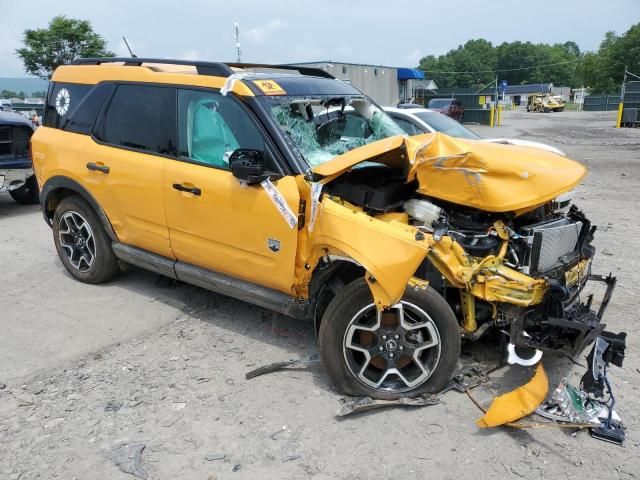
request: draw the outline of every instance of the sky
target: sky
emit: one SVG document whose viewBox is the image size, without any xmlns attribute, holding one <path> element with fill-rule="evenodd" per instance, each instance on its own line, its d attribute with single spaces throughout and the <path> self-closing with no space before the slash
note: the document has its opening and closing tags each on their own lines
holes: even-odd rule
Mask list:
<svg viewBox="0 0 640 480">
<path fill-rule="evenodd" d="M 57 15 L 89 20 L 96 31 L 108 41 L 109 48 L 119 55 L 129 56 L 121 36 L 126 36 L 135 54 L 142 57 L 195 59 L 217 61 L 236 61 L 234 22 L 239 23 L 242 60 L 247 62 L 280 63 L 323 60 L 414 67 L 422 56 L 443 54 L 473 38 L 484 38 L 496 44 L 518 40 L 551 43 L 573 40 L 584 50 L 596 50 L 606 31 L 612 30 L 621 33 L 640 20 L 640 0 L 532 0 L 461 0 L 397 2 L 386 0 L 225 0 L 31 0 L 27 2 L 15 0 L 0 0 L 0 77 L 25 77 L 21 61 L 13 53 L 22 43 L 22 32 L 26 29 L 45 27 L 51 18 Z"/>
</svg>

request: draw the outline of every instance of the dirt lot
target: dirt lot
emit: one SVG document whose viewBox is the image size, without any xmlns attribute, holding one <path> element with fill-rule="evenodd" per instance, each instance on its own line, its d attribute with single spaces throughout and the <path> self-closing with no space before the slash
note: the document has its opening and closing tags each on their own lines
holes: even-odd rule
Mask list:
<svg viewBox="0 0 640 480">
<path fill-rule="evenodd" d="M 282 372 L 245 381 L 245 372 L 258 366 L 316 352 L 313 327 L 185 284 L 173 284 L 141 271 L 131 270 L 109 285 L 87 286 L 70 279 L 56 256 L 50 233 L 37 208 L 15 206 L 6 194 L 0 197 L 0 381 L 7 386 L 0 390 L 0 478 L 131 479 L 110 460 L 114 447 L 125 442 L 143 444 L 142 465 L 151 479 L 337 478 L 341 479 L 512 478 L 640 478 L 640 338 L 636 303 L 640 286 L 640 216 L 638 208 L 640 185 L 640 130 L 612 129 L 615 112 L 534 114 L 506 112 L 501 128 L 474 127 L 481 135 L 521 137 L 551 143 L 589 166 L 590 174 L 578 192 L 577 201 L 598 226 L 595 272 L 614 272 L 620 280 L 605 319 L 611 331 L 628 331 L 628 352 L 624 368 L 610 371 L 628 436 L 623 448 L 591 439 L 588 433 L 552 429 L 521 431 L 509 429 L 479 430 L 474 422 L 480 413 L 465 395 L 449 392 L 438 405 L 413 410 L 391 409 L 337 421 L 338 398 L 320 367 Z M 585 370 L 564 359 L 544 358 L 552 385 L 565 375 L 576 384 Z M 498 393 L 527 380 L 532 371 L 519 366 L 495 373 L 493 386 Z"/>
</svg>

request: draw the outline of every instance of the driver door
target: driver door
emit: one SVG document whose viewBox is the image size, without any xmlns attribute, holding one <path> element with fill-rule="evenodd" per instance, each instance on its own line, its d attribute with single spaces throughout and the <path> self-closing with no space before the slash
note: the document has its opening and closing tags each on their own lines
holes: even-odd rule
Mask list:
<svg viewBox="0 0 640 480">
<path fill-rule="evenodd" d="M 163 182 L 165 205 L 171 247 L 178 260 L 290 294 L 293 286 L 295 258 L 297 246 L 297 228 L 289 226 L 261 185 L 244 186 L 230 172 L 228 162 L 231 153 L 238 148 L 262 150 L 267 161 L 275 162 L 263 133 L 253 116 L 236 99 L 211 91 L 179 89 L 178 94 L 178 139 L 179 159 L 168 161 Z M 299 194 L 294 176 L 284 176 L 274 184 L 294 212 L 298 212 Z M 280 171 L 275 164 L 267 166 L 269 170 Z"/>
</svg>

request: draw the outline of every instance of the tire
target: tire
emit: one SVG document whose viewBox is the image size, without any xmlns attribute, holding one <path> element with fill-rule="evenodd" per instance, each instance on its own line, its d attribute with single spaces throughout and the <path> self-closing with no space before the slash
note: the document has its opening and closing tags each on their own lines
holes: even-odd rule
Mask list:
<svg viewBox="0 0 640 480">
<path fill-rule="evenodd" d="M 379 328 L 374 332 L 365 329 L 375 328 L 378 321 L 371 291 L 363 278 L 349 284 L 334 298 L 325 311 L 319 331 L 319 349 L 326 371 L 336 388 L 343 394 L 390 400 L 405 396 L 414 396 L 424 393 L 435 393 L 440 391 L 448 384 L 460 354 L 461 340 L 455 315 L 442 296 L 430 287 L 424 290 L 407 289 L 401 301 L 405 321 L 414 327 L 407 330 L 392 324 L 398 322 L 400 310 L 395 308 L 387 310 L 394 315 L 381 316 Z M 427 369 L 420 368 L 415 357 L 423 364 L 427 364 Z M 369 350 L 369 355 L 353 348 Z M 435 339 L 436 345 L 426 346 Z M 388 370 L 400 372 L 402 376 Z"/>
<path fill-rule="evenodd" d="M 9 192 L 14 201 L 18 203 L 26 205 L 30 205 L 39 203 L 39 188 L 36 179 L 35 175 L 33 175 L 27 179 L 24 185 L 17 189 L 13 190 Z"/>
<path fill-rule="evenodd" d="M 53 234 L 55 247 L 62 262 L 69 273 L 77 279 L 85 283 L 94 284 L 102 283 L 111 280 L 119 271 L 118 261 L 111 247 L 111 241 L 93 208 L 81 197 L 74 195 L 63 199 L 56 208 L 53 219 Z"/>
</svg>

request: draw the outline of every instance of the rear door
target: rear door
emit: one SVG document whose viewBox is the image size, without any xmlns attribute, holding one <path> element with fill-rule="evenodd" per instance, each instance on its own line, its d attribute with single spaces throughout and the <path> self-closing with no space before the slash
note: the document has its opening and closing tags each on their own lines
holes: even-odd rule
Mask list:
<svg viewBox="0 0 640 480">
<path fill-rule="evenodd" d="M 122 84 L 117 86 L 93 132 L 93 136 L 79 155 L 82 160 L 83 182 L 105 211 L 120 241 L 167 257 L 172 257 L 162 192 L 163 170 L 168 157 L 176 154 L 176 88 L 145 85 Z"/>
<path fill-rule="evenodd" d="M 164 201 L 172 248 L 178 260 L 255 283 L 287 293 L 292 292 L 297 241 L 297 227 L 287 223 L 263 187 L 259 185 L 248 186 L 240 183 L 229 171 L 228 158 L 235 149 L 246 148 L 262 151 L 271 171 L 279 171 L 273 151 L 262 129 L 248 109 L 232 96 L 224 96 L 215 91 L 178 89 L 178 158 L 167 163 L 164 180 Z M 285 176 L 274 183 L 277 189 L 293 212 L 298 213 L 299 193 L 294 176 Z"/>
</svg>

